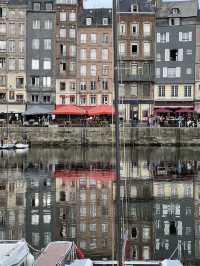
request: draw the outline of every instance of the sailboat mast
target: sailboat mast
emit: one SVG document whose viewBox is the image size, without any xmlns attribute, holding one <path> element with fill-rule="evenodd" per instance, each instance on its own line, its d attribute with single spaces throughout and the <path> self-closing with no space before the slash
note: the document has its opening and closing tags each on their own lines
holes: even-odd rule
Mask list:
<svg viewBox="0 0 200 266">
<path fill-rule="evenodd" d="M 118 264 L 120 266 L 122 265 L 122 251 L 121 234 L 122 230 L 121 221 L 121 209 L 120 188 L 120 135 L 119 114 L 119 93 L 118 72 L 118 36 L 117 32 L 118 30 L 117 11 L 117 7 L 116 0 L 113 0 L 113 18 L 112 22 L 113 34 L 113 42 L 114 64 L 114 94 L 115 116 L 115 150 L 116 172 L 116 215 L 115 213 L 116 221 L 116 248 Z"/>
</svg>

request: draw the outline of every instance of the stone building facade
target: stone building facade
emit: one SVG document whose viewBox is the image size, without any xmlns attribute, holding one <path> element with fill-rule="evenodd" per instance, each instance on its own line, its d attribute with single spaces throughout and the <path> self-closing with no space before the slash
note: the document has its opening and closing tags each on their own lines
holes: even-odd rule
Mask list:
<svg viewBox="0 0 200 266">
<path fill-rule="evenodd" d="M 82 105 L 91 105 L 112 104 L 113 100 L 113 53 L 112 44 L 112 9 L 86 9 L 81 12 L 80 18 L 78 32 L 77 75 L 77 104 Z"/>
<path fill-rule="evenodd" d="M 55 104 L 55 98 L 56 94 L 55 87 L 55 69 L 56 63 L 55 56 L 55 21 L 54 0 L 48 1 L 40 0 L 42 1 L 29 1 L 27 13 L 27 29 L 26 27 L 27 34 L 26 38 L 27 42 L 27 64 L 26 62 L 27 70 L 27 101 L 28 105 L 34 104 L 51 105 Z"/>
<path fill-rule="evenodd" d="M 161 108 L 165 107 L 169 108 L 173 111 L 179 108 L 190 108 L 192 111 L 194 107 L 195 83 L 195 56 L 196 34 L 196 25 L 198 6 L 198 1 L 194 0 L 190 0 L 192 1 L 167 3 L 161 2 L 157 9 L 156 20 L 156 41 L 155 45 L 156 49 L 155 87 L 154 95 L 155 105 L 156 108 Z"/>
<path fill-rule="evenodd" d="M 78 0 L 70 1 L 68 0 L 64 1 L 58 0 L 56 2 L 56 67 L 56 104 L 77 104 L 76 96 L 76 92 L 77 84 L 76 86 L 77 64 L 77 29 L 79 16 L 79 12 L 82 8 L 82 0 Z"/>
<path fill-rule="evenodd" d="M 26 69 L 25 65 L 26 53 L 26 1 L 10 0 L 12 1 L 2 1 L 0 5 L 0 61 L 0 101 L 1 103 L 0 108 L 0 112 L 6 112 L 7 110 L 10 112 L 20 113 L 24 111 L 25 107 L 26 95 Z"/>
<path fill-rule="evenodd" d="M 145 121 L 149 115 L 151 115 L 153 111 L 153 95 L 154 89 L 153 85 L 154 77 L 154 43 L 155 21 L 155 14 L 153 2 L 144 0 L 140 1 L 133 1 L 127 0 L 120 2 L 120 7 L 118 37 L 118 48 L 119 74 L 119 91 L 121 102 L 120 110 L 121 116 L 125 118 L 126 121 L 135 120 Z"/>
</svg>

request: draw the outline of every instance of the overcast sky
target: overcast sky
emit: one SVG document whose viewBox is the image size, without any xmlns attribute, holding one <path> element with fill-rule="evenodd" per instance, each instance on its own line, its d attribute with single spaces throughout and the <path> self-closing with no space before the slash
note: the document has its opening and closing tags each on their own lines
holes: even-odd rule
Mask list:
<svg viewBox="0 0 200 266">
<path fill-rule="evenodd" d="M 112 5 L 112 0 L 85 0 L 85 7 L 88 8 L 93 8 L 102 7 L 100 8 L 105 7 L 105 8 L 107 7 L 111 7 Z M 171 1 L 169 0 L 164 0 L 167 1 Z M 180 0 L 176 0 L 178 1 Z M 200 0 L 199 1 L 200 3 Z"/>
</svg>

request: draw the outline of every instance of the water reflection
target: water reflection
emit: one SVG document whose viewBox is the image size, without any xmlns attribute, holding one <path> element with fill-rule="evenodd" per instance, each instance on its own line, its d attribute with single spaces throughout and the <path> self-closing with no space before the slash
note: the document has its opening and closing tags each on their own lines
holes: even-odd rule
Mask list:
<svg viewBox="0 0 200 266">
<path fill-rule="evenodd" d="M 112 258 L 114 253 L 115 233 L 115 190 L 114 151 L 108 148 L 92 148 L 84 149 L 75 148 L 67 150 L 59 149 L 32 149 L 26 153 L 6 152 L 0 151 L 0 239 L 16 239 L 25 238 L 35 249 L 40 249 L 53 240 L 74 240 L 89 256 L 101 258 L 105 257 Z M 129 259 L 156 259 L 169 258 L 172 254 L 173 258 L 179 257 L 188 262 L 200 259 L 200 182 L 199 178 L 200 164 L 200 149 L 150 148 L 138 148 L 133 150 L 127 148 L 122 150 L 120 195 L 121 199 L 123 216 L 123 232 L 128 231 L 128 247 L 125 253 Z"/>
</svg>

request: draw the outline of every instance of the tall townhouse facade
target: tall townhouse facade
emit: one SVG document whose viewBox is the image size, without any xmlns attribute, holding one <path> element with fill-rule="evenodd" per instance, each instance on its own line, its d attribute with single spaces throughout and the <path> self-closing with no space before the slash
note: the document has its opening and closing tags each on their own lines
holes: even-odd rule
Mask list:
<svg viewBox="0 0 200 266">
<path fill-rule="evenodd" d="M 171 112 L 181 108 L 189 108 L 193 110 L 194 106 L 195 64 L 196 29 L 196 25 L 198 6 L 198 1 L 194 0 L 179 2 L 161 2 L 157 9 L 156 22 L 156 53 L 155 84 L 155 89 L 154 93 L 155 105 L 156 111 L 160 108 L 166 107 L 171 109 Z"/>
<path fill-rule="evenodd" d="M 77 30 L 78 16 L 79 12 L 82 8 L 82 0 L 56 0 L 56 67 L 56 104 L 76 104 L 76 86 L 77 64 Z"/>
<path fill-rule="evenodd" d="M 47 1 L 43 0 L 38 1 L 30 0 L 28 5 L 27 16 L 27 102 L 29 106 L 34 104 L 47 105 L 51 105 L 55 104 L 55 75 L 56 73 L 55 68 L 56 64 L 55 59 L 55 21 L 54 0 Z"/>
<path fill-rule="evenodd" d="M 196 26 L 196 52 L 195 69 L 195 85 L 194 100 L 194 104 L 195 112 L 200 113 L 200 14 L 198 11 L 198 14 Z"/>
<path fill-rule="evenodd" d="M 6 112 L 8 107 L 9 112 L 21 113 L 25 110 L 26 92 L 25 90 L 26 86 L 25 58 L 26 28 L 26 1 L 10 0 L 12 1 L 1 1 L 0 6 L 0 101 L 1 105 L 0 108 L 0 112 Z"/>
<path fill-rule="evenodd" d="M 78 69 L 77 74 L 77 104 L 82 105 L 91 105 L 112 104 L 113 100 L 113 60 L 112 37 L 112 9 L 86 9 L 81 12 L 78 33 L 78 56 L 77 65 Z"/>
<path fill-rule="evenodd" d="M 124 117 L 126 121 L 136 120 L 145 121 L 152 112 L 153 110 L 153 92 L 154 70 L 154 42 L 155 22 L 154 1 L 140 0 L 141 1 L 133 0 L 135 1 L 126 0 L 118 2 L 120 11 L 119 18 L 118 41 L 118 50 L 119 74 L 119 93 L 121 101 L 120 112 L 120 116 Z"/>
</svg>

